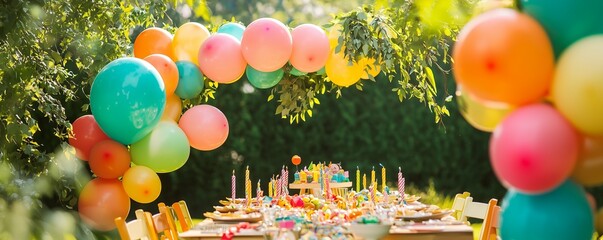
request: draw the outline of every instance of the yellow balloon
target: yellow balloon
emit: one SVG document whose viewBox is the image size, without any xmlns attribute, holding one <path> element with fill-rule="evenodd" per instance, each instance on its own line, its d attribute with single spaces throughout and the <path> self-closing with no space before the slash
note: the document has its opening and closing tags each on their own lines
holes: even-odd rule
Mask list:
<svg viewBox="0 0 603 240">
<path fill-rule="evenodd" d="M 165 106 L 163 114 L 161 118 L 161 120 L 168 120 L 176 122 L 178 121 L 182 113 L 182 102 L 180 98 L 180 97 L 175 94 L 172 95 L 168 97 L 167 97 Z"/>
<path fill-rule="evenodd" d="M 161 182 L 159 177 L 156 172 L 149 168 L 145 166 L 134 166 L 127 170 L 122 179 L 122 183 L 127 194 L 130 198 L 137 202 L 142 203 L 149 203 L 157 199 L 160 194 L 161 190 Z"/>
<path fill-rule="evenodd" d="M 339 36 L 341 35 L 342 27 L 340 24 L 334 24 L 330 29 L 328 33 L 328 37 L 331 49 L 334 50 L 337 45 Z"/>
<path fill-rule="evenodd" d="M 584 38 L 573 44 L 563 52 L 558 60 L 554 75 L 552 86 L 552 98 L 556 107 L 579 131 L 586 135 L 593 136 L 603 136 L 603 35 L 595 35 Z"/>
<path fill-rule="evenodd" d="M 210 32 L 206 27 L 201 24 L 194 22 L 188 22 L 179 27 L 176 31 L 173 38 L 172 45 L 173 52 L 175 57 L 174 61 L 188 61 L 192 62 L 198 66 L 198 56 L 200 47 L 205 40 L 210 36 Z"/>
<path fill-rule="evenodd" d="M 359 65 L 362 66 L 363 70 L 363 74 L 360 79 L 369 79 L 369 75 L 375 77 L 379 74 L 381 70 L 381 66 L 378 64 L 376 64 L 376 60 L 372 58 L 361 58 L 359 61 Z"/>
<path fill-rule="evenodd" d="M 347 87 L 359 81 L 363 73 L 363 68 L 359 64 L 355 62 L 351 65 L 349 65 L 349 61 L 345 57 L 343 48 L 338 54 L 332 51 L 325 65 L 325 69 L 327 77 L 335 84 L 343 87 Z"/>
<path fill-rule="evenodd" d="M 595 186 L 603 184 L 603 138 L 598 139 L 586 137 L 584 140 L 582 150 L 580 154 L 579 159 L 576 165 L 572 174 L 573 178 L 578 182 L 586 186 Z"/>
<path fill-rule="evenodd" d="M 482 0 L 478 2 L 474 8 L 474 12 L 473 15 L 476 16 L 483 13 L 494 9 L 503 8 L 508 8 L 513 7 L 515 1 L 511 0 Z"/>
<path fill-rule="evenodd" d="M 518 107 L 516 107 L 505 103 L 486 101 L 477 98 L 473 95 L 464 91 L 463 90 L 461 85 L 457 85 L 457 89 L 456 93 L 459 110 L 464 118 L 475 128 L 487 132 L 492 132 L 501 121 L 510 113 Z"/>
</svg>

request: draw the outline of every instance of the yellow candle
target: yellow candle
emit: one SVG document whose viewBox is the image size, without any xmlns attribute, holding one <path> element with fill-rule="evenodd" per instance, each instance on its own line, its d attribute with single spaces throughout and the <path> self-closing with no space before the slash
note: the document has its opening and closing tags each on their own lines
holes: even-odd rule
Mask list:
<svg viewBox="0 0 603 240">
<path fill-rule="evenodd" d="M 313 182 L 318 182 L 319 178 L 319 172 L 317 171 L 313 171 Z"/>
<path fill-rule="evenodd" d="M 306 183 L 307 181 L 307 175 L 305 171 L 301 171 L 299 174 L 300 178 L 300 183 Z"/>
<path fill-rule="evenodd" d="M 250 176 L 249 166 L 247 166 L 245 174 L 245 196 L 247 200 L 249 200 L 251 195 Z"/>
<path fill-rule="evenodd" d="M 377 184 L 375 184 L 376 174 L 374 169 L 374 165 L 371 172 L 371 182 L 370 184 L 374 186 Z"/>
<path fill-rule="evenodd" d="M 356 192 L 360 192 L 360 173 L 359 168 L 357 165 L 356 178 Z"/>
<path fill-rule="evenodd" d="M 273 197 L 273 191 L 272 184 L 272 180 L 268 182 L 268 189 L 269 197 Z"/>
<path fill-rule="evenodd" d="M 384 166 L 380 164 L 382 167 L 382 173 L 381 171 L 382 177 L 382 189 L 383 193 L 385 191 L 386 183 L 386 170 Z"/>
<path fill-rule="evenodd" d="M 366 174 L 363 174 L 363 189 L 366 189 L 366 185 L 367 183 L 366 178 Z"/>
</svg>

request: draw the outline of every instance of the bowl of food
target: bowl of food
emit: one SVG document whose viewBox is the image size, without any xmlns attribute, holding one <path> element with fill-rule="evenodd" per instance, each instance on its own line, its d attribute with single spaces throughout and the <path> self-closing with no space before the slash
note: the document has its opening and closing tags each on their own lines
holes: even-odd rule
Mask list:
<svg viewBox="0 0 603 240">
<path fill-rule="evenodd" d="M 388 235 L 392 224 L 387 224 L 381 221 L 375 216 L 362 216 L 358 218 L 348 226 L 349 231 L 358 239 L 375 240 L 380 239 Z"/>
</svg>

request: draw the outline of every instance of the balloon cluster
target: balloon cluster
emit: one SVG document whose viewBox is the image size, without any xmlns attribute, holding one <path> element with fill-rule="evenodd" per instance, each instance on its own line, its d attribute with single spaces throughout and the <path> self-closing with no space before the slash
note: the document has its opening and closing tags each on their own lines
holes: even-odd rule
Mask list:
<svg viewBox="0 0 603 240">
<path fill-rule="evenodd" d="M 109 230 L 115 227 L 113 220 L 117 217 L 125 218 L 129 213 L 130 199 L 142 203 L 153 202 L 161 193 L 161 183 L 157 174 L 175 171 L 185 164 L 190 154 L 190 147 L 205 151 L 216 149 L 225 142 L 229 131 L 228 121 L 220 110 L 210 105 L 197 105 L 182 113 L 182 99 L 196 98 L 203 90 L 206 80 L 227 84 L 235 82 L 245 74 L 252 85 L 262 89 L 273 87 L 283 78 L 287 63 L 292 66 L 290 74 L 299 76 L 309 72 L 326 73 L 333 83 L 342 86 L 352 85 L 362 77 L 375 76 L 380 72 L 374 60 L 365 59 L 352 65 L 343 55 L 343 51 L 334 52 L 340 33 L 339 28 L 334 28 L 328 35 L 320 27 L 310 24 L 302 24 L 290 31 L 283 23 L 271 18 L 261 18 L 246 26 L 235 23 L 224 24 L 212 35 L 203 24 L 191 22 L 182 25 L 172 34 L 163 29 L 154 27 L 146 29 L 136 37 L 133 48 L 134 57 L 126 57 L 115 60 L 105 66 L 97 75 L 92 84 L 90 95 L 91 115 L 82 116 L 73 123 L 74 134 L 69 140 L 79 158 L 88 162 L 96 178 L 90 181 L 81 192 L 78 205 L 80 215 L 85 222 L 99 230 Z"/>
<path fill-rule="evenodd" d="M 603 184 L 603 78 L 603 16 L 599 11 L 603 6 L 603 1 L 593 0 L 578 1 L 566 0 L 552 1 L 540 0 L 520 0 L 518 9 L 500 8 L 482 12 L 470 21 L 459 33 L 453 52 L 455 77 L 457 82 L 457 95 L 462 114 L 472 126 L 484 131 L 493 131 L 490 140 L 490 160 L 497 178 L 509 190 L 503 201 L 501 219 L 501 239 L 590 239 L 594 231 L 593 210 L 589 204 L 589 194 L 579 185 L 592 186 Z"/>
</svg>

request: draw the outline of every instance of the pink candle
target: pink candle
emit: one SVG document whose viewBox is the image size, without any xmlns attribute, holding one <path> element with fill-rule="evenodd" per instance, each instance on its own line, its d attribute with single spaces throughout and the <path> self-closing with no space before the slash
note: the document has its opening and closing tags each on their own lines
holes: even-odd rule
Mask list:
<svg viewBox="0 0 603 240">
<path fill-rule="evenodd" d="M 372 184 L 369 188 L 371 200 L 373 203 L 374 205 L 376 201 L 375 189 L 375 186 L 373 185 Z"/>
<path fill-rule="evenodd" d="M 231 198 L 233 202 L 234 202 L 236 194 L 236 181 L 235 170 L 233 170 L 233 172 L 231 180 Z"/>
<path fill-rule="evenodd" d="M 323 181 L 325 182 L 326 194 L 327 201 L 330 201 L 331 199 L 332 194 L 330 186 L 330 180 L 328 179 L 328 175 L 330 174 L 324 174 L 324 178 Z"/>
<path fill-rule="evenodd" d="M 281 178 L 279 175 L 277 175 L 276 180 L 276 197 L 279 198 L 281 194 L 282 187 L 282 183 Z"/>
<path fill-rule="evenodd" d="M 288 167 L 286 167 L 285 172 L 285 174 L 283 176 L 283 195 L 288 195 L 288 173 L 289 175 Z"/>
<path fill-rule="evenodd" d="M 279 196 L 282 195 L 286 194 L 285 193 L 283 187 L 284 189 L 285 184 L 287 184 L 284 179 L 285 179 L 285 173 L 286 175 L 284 164 L 281 171 L 280 185 Z"/>
<path fill-rule="evenodd" d="M 402 201 L 403 203 L 404 197 L 404 179 L 401 171 L 401 167 L 399 167 L 398 180 L 398 191 L 400 195 L 400 201 Z"/>
<path fill-rule="evenodd" d="M 256 191 L 258 205 L 262 206 L 261 205 L 261 201 L 262 193 L 260 185 L 261 181 L 259 178 Z"/>
</svg>

